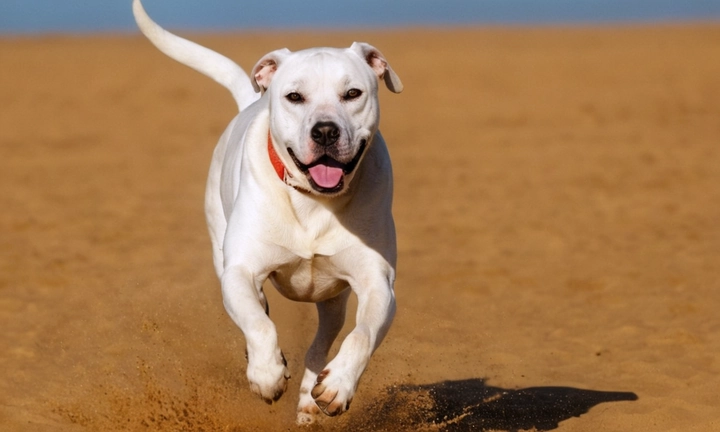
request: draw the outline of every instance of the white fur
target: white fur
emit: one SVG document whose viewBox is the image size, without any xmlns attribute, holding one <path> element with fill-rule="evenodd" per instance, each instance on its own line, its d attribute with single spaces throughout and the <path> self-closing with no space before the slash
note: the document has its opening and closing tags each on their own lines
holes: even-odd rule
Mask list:
<svg viewBox="0 0 720 432">
<path fill-rule="evenodd" d="M 402 91 L 402 84 L 379 51 L 367 44 L 355 43 L 348 49 L 317 48 L 296 52 L 281 49 L 264 56 L 253 69 L 251 79 L 231 60 L 163 30 L 148 17 L 138 0 L 132 6 L 140 29 L 165 54 L 213 78 L 230 90 L 242 112 L 231 122 L 215 148 L 206 190 L 206 214 L 212 242 L 215 268 L 221 283 L 225 309 L 245 335 L 248 357 L 247 375 L 251 390 L 268 402 L 277 400 L 285 390 L 289 376 L 274 325 L 266 313 L 267 303 L 261 284 L 267 279 L 288 299 L 318 303 L 319 329 L 306 355 L 298 409 L 297 423 L 311 423 L 320 410 L 331 416 L 346 411 L 371 355 L 385 336 L 395 312 L 394 285 L 397 248 L 392 214 L 392 172 L 386 145 L 378 130 L 379 115 L 377 93 L 379 78 L 394 92 Z M 332 191 L 319 188 L 303 166 L 316 162 L 324 153 L 348 167 L 353 159 L 360 162 Z M 355 327 L 342 343 L 337 356 L 326 364 L 327 353 L 344 323 L 347 298 L 352 290 L 359 298 Z M 311 137 L 314 124 L 331 121 L 338 129 L 338 141 L 330 147 L 321 146 Z M 274 171 L 268 155 L 268 132 L 287 173 L 283 182 Z M 287 98 L 289 92 L 303 95 L 303 103 L 293 103 Z M 360 96 L 348 98 L 350 88 L 360 90 Z M 263 93 L 258 100 L 253 88 Z"/>
</svg>

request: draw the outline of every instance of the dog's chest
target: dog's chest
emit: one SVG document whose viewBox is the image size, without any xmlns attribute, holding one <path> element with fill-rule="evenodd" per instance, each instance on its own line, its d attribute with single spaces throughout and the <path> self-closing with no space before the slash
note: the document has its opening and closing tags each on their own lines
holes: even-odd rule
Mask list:
<svg viewBox="0 0 720 432">
<path fill-rule="evenodd" d="M 317 201 L 302 194 L 293 194 L 291 198 L 292 210 L 288 209 L 284 212 L 277 212 L 282 216 L 271 224 L 276 228 L 270 241 L 279 247 L 275 269 L 271 272 L 269 277 L 278 290 L 287 298 L 297 301 L 318 302 L 334 297 L 348 286 L 347 279 L 348 272 L 346 260 L 342 259 L 356 244 L 355 238 L 339 221 L 338 209 L 326 204 L 321 204 Z M 335 202 L 336 206 L 343 198 Z"/>
<path fill-rule="evenodd" d="M 297 301 L 316 302 L 325 300 L 334 297 L 347 287 L 347 282 L 341 279 L 339 269 L 334 265 L 331 257 L 320 255 L 315 255 L 308 259 L 298 258 L 280 267 L 270 274 L 270 279 L 279 292 L 289 299 Z"/>
</svg>

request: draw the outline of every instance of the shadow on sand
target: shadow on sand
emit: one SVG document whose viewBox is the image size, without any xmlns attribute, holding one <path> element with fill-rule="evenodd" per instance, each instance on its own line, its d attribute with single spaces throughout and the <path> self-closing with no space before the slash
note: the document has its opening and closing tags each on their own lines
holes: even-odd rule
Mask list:
<svg viewBox="0 0 720 432">
<path fill-rule="evenodd" d="M 637 400 L 637 395 L 630 392 L 611 392 L 579 389 L 568 387 L 536 387 L 513 390 L 489 386 L 481 378 L 456 381 L 446 381 L 433 384 L 396 386 L 388 389 L 385 396 L 376 402 L 370 411 L 375 413 L 374 419 L 366 419 L 359 429 L 372 430 L 405 430 L 480 431 L 493 430 L 508 431 L 531 430 L 544 431 L 556 429 L 561 421 L 587 413 L 591 408 L 600 403 Z"/>
</svg>

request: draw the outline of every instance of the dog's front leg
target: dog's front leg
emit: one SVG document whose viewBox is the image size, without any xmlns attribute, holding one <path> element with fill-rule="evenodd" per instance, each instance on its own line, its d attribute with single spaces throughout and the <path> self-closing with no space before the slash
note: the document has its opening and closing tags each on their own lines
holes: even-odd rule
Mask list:
<svg viewBox="0 0 720 432">
<path fill-rule="evenodd" d="M 266 313 L 267 305 L 262 288 L 263 280 L 256 279 L 250 271 L 239 266 L 234 266 L 225 270 L 221 280 L 224 305 L 229 315 L 244 334 L 246 341 L 248 363 L 247 376 L 252 391 L 261 397 L 265 402 L 270 403 L 279 399 L 286 389 L 288 380 L 290 376 L 285 359 L 278 345 L 278 340 L 275 326 Z"/>
<path fill-rule="evenodd" d="M 349 407 L 356 390 L 360 378 L 366 367 L 373 352 L 382 341 L 389 328 L 395 312 L 395 301 L 393 289 L 394 275 L 392 269 L 376 277 L 366 278 L 351 285 L 358 298 L 358 305 L 355 328 L 344 340 L 337 355 L 318 375 L 311 394 L 317 405 L 326 415 L 333 416 L 345 412 Z"/>
</svg>

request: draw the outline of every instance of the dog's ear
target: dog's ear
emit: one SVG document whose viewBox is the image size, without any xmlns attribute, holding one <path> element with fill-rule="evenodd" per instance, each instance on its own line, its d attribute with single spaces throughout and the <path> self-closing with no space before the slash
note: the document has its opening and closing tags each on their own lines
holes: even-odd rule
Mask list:
<svg viewBox="0 0 720 432">
<path fill-rule="evenodd" d="M 388 89 L 395 93 L 399 93 L 403 90 L 403 86 L 400 80 L 380 51 L 367 43 L 355 42 L 351 45 L 350 49 L 359 55 L 371 67 L 378 77 L 379 79 L 383 79 Z"/>
<path fill-rule="evenodd" d="M 273 76 L 282 62 L 291 52 L 286 47 L 269 53 L 262 57 L 255 65 L 252 70 L 251 82 L 255 91 L 263 93 L 266 91 L 270 84 Z"/>
</svg>

